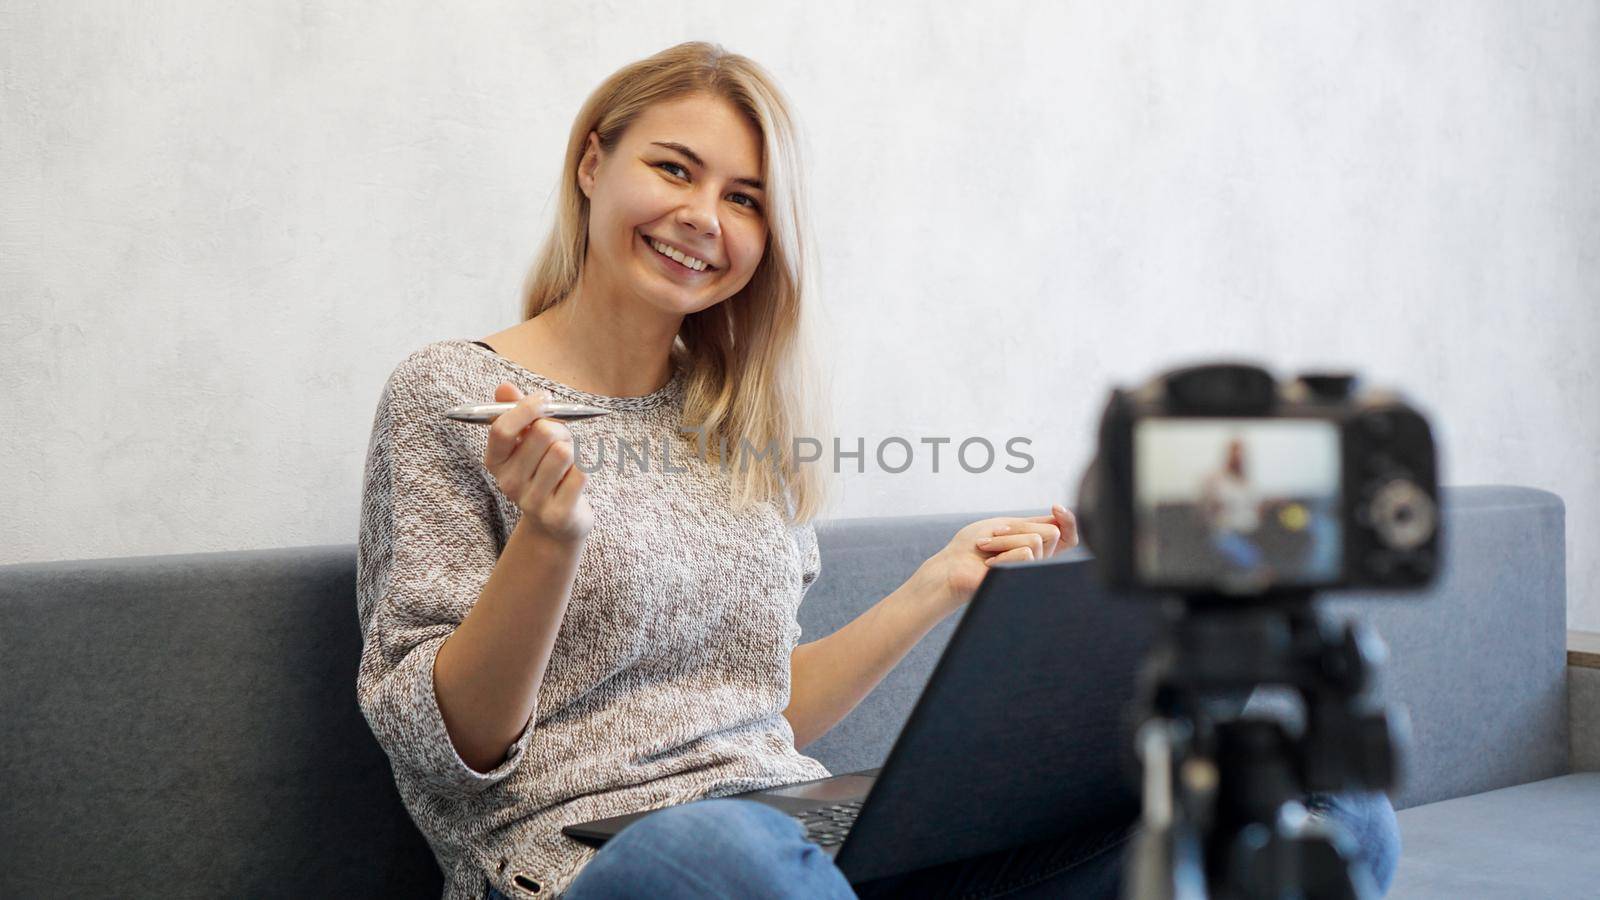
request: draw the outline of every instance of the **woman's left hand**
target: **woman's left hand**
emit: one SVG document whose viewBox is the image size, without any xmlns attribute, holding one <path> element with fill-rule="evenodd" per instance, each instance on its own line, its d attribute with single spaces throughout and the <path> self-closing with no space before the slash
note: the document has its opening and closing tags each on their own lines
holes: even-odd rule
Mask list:
<svg viewBox="0 0 1600 900">
<path fill-rule="evenodd" d="M 1031 517 L 995 517 L 975 522 L 960 529 L 947 546 L 923 563 L 918 572 L 931 595 L 941 619 L 969 602 L 994 562 L 1044 559 L 1076 546 L 1079 542 L 1076 518 L 1063 506 L 1055 503 L 1050 514 Z"/>
</svg>

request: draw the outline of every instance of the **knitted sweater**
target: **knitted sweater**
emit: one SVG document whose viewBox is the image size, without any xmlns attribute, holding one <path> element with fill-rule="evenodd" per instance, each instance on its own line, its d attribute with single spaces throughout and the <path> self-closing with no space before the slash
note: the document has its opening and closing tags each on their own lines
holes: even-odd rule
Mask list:
<svg viewBox="0 0 1600 900">
<path fill-rule="evenodd" d="M 801 636 L 795 610 L 821 566 L 813 527 L 790 524 L 772 502 L 736 516 L 725 475 L 678 432 L 683 400 L 683 372 L 649 396 L 605 397 L 559 384 L 470 341 L 451 339 L 428 344 L 397 365 L 381 393 L 368 448 L 358 544 L 357 605 L 364 642 L 356 685 L 360 708 L 390 761 L 400 796 L 446 876 L 445 900 L 477 900 L 488 882 L 511 897 L 530 895 L 512 881 L 518 875 L 539 883 L 542 896 L 559 895 L 596 851 L 559 831 L 566 824 L 829 776 L 824 765 L 799 753 L 783 711 L 790 698 L 790 654 Z M 454 750 L 437 704 L 432 673 L 436 652 L 474 605 L 520 515 L 483 464 L 488 427 L 445 419 L 441 413 L 458 404 L 491 402 L 499 382 L 613 410 L 610 415 L 571 423 L 594 517 L 532 717 L 501 765 L 488 772 L 473 771 Z"/>
</svg>

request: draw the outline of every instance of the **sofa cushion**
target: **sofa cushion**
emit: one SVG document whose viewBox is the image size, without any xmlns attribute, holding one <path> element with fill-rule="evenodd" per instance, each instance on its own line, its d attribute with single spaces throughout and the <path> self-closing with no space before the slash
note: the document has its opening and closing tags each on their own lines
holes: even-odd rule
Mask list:
<svg viewBox="0 0 1600 900">
<path fill-rule="evenodd" d="M 1401 811 L 1398 815 L 1403 846 L 1399 866 L 1389 895 L 1398 898 L 1471 898 L 1485 900 L 1595 896 L 1600 887 L 1600 772 L 1568 775 L 1439 802 Z"/>
</svg>

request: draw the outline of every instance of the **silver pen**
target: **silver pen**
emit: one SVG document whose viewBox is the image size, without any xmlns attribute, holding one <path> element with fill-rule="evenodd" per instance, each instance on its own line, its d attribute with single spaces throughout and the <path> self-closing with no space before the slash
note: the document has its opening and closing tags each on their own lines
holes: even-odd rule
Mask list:
<svg viewBox="0 0 1600 900">
<path fill-rule="evenodd" d="M 443 413 L 446 417 L 455 420 L 474 423 L 489 424 L 516 406 L 517 402 L 497 402 L 485 404 L 468 404 L 455 407 Z M 547 402 L 541 407 L 540 416 L 565 421 L 577 421 L 607 415 L 612 411 L 590 405 L 561 402 Z"/>
</svg>

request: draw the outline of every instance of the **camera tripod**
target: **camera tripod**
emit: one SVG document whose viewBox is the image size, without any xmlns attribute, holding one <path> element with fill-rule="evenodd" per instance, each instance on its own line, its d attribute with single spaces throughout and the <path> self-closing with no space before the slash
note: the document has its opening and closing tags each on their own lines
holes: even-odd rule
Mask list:
<svg viewBox="0 0 1600 900">
<path fill-rule="evenodd" d="M 1278 591 L 1250 597 L 1195 593 L 1168 601 L 1162 635 L 1141 669 L 1135 749 L 1143 771 L 1143 811 L 1138 837 L 1128 857 L 1124 893 L 1135 900 L 1199 900 L 1203 898 L 1370 898 L 1378 895 L 1368 871 L 1357 863 L 1355 840 L 1334 823 L 1311 818 L 1303 802 L 1306 793 L 1393 787 L 1406 731 L 1405 717 L 1376 704 L 1368 687 L 1387 650 L 1374 632 L 1358 623 L 1332 624 L 1315 608 L 1311 592 Z M 1257 686 L 1277 687 L 1298 696 L 1302 718 L 1243 716 L 1241 697 Z"/>
</svg>

